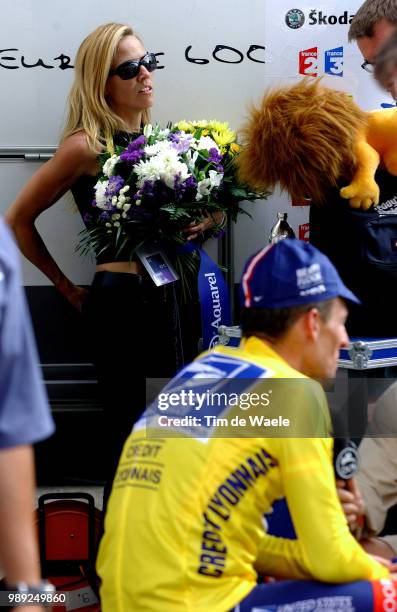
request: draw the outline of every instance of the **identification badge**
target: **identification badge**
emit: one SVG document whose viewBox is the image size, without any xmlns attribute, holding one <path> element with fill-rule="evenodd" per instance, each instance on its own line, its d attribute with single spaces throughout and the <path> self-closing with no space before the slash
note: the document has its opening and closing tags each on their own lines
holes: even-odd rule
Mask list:
<svg viewBox="0 0 397 612">
<path fill-rule="evenodd" d="M 163 250 L 158 245 L 143 244 L 136 252 L 140 260 L 155 284 L 156 286 L 160 286 L 177 281 L 179 277 Z"/>
</svg>

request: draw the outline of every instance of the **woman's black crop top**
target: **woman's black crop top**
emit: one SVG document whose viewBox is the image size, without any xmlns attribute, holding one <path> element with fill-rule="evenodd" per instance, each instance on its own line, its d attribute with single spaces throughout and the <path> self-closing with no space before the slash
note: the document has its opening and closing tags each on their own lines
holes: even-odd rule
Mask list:
<svg viewBox="0 0 397 612">
<path fill-rule="evenodd" d="M 71 187 L 71 191 L 80 214 L 86 227 L 95 222 L 101 211 L 92 205 L 95 195 L 94 188 L 98 178 L 97 176 L 87 175 L 81 175 Z M 129 261 L 129 255 L 123 251 L 116 255 L 112 248 L 108 248 L 99 255 L 95 254 L 97 264 L 107 263 L 117 261 Z M 123 132 L 117 132 L 114 137 L 114 144 L 121 146 L 126 146 L 138 134 Z"/>
</svg>

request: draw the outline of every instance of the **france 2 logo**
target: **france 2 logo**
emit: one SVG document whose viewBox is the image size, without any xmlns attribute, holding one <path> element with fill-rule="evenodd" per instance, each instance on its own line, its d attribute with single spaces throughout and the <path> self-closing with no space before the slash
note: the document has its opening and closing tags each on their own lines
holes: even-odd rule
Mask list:
<svg viewBox="0 0 397 612">
<path fill-rule="evenodd" d="M 310 240 L 310 225 L 309 223 L 305 223 L 300 225 L 299 226 L 299 240 L 301 240 L 305 242 L 309 242 Z"/>
<path fill-rule="evenodd" d="M 324 54 L 324 73 L 330 75 L 343 77 L 343 63 L 344 55 L 343 46 L 332 49 L 326 50 Z M 299 52 L 299 74 L 306 76 L 318 77 L 318 47 L 313 47 Z"/>
<path fill-rule="evenodd" d="M 316 77 L 318 74 L 318 47 L 314 47 L 299 52 L 299 74 L 306 76 L 311 76 Z"/>
</svg>

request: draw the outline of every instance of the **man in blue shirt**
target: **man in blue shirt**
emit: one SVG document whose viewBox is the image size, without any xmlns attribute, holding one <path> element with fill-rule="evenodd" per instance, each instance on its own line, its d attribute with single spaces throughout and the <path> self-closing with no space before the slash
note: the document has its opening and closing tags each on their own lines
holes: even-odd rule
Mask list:
<svg viewBox="0 0 397 612">
<path fill-rule="evenodd" d="M 5 574 L 6 588 L 46 591 L 47 587 L 41 581 L 39 558 L 33 516 L 32 502 L 35 490 L 33 444 L 53 434 L 54 428 L 38 365 L 38 357 L 23 290 L 21 284 L 17 251 L 9 231 L 0 218 L 0 565 Z M 25 609 L 32 612 L 42 608 L 29 606 Z M 25 608 L 18 606 L 20 612 Z"/>
</svg>

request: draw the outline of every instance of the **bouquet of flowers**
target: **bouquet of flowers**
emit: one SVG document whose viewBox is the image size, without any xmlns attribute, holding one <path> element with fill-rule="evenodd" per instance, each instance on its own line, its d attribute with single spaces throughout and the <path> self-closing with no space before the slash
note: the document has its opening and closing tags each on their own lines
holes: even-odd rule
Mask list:
<svg viewBox="0 0 397 612">
<path fill-rule="evenodd" d="M 187 242 L 183 229 L 193 222 L 198 223 L 205 217 L 221 211 L 230 219 L 235 221 L 239 212 L 245 212 L 240 206 L 241 201 L 267 197 L 266 193 L 254 193 L 237 180 L 235 161 L 239 151 L 235 132 L 231 131 L 227 123 L 212 121 L 189 122 L 182 121 L 164 129 L 149 124 L 145 126 L 141 135 L 132 139 L 126 147 L 115 146 L 113 150 L 100 155 L 101 170 L 95 188 L 95 198 L 92 203 L 93 210 L 79 247 L 84 253 L 92 249 L 98 255 L 110 247 L 117 258 L 122 253 L 126 260 L 134 258 L 136 251 L 145 243 L 159 243 L 167 253 L 186 285 L 186 272 L 196 272 L 198 255 L 193 251 L 186 252 L 179 247 Z M 223 224 L 215 223 L 212 232 L 216 234 Z"/>
</svg>

